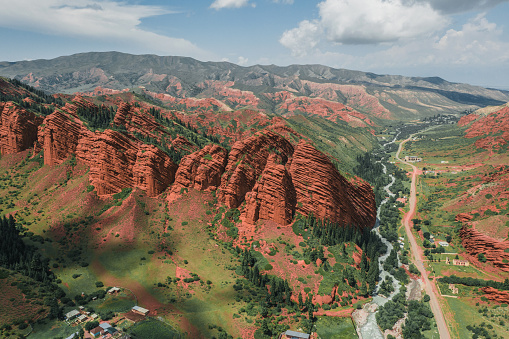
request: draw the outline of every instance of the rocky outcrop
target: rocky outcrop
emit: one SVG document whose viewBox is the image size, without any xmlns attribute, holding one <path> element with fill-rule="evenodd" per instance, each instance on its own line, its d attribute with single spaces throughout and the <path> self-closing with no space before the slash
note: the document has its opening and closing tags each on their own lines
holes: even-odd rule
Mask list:
<svg viewBox="0 0 509 339">
<path fill-rule="evenodd" d="M 223 148 L 217 145 L 209 144 L 200 150 L 184 157 L 181 161 L 175 176 L 175 182 L 172 188 L 172 192 L 177 193 L 183 188 L 194 188 L 198 190 L 204 190 L 209 188 L 214 190 L 221 184 L 221 176 L 224 172 L 229 153 Z"/>
<path fill-rule="evenodd" d="M 473 217 L 473 216 L 467 213 L 460 213 L 455 217 L 455 221 L 462 222 L 467 222 L 474 218 Z"/>
<path fill-rule="evenodd" d="M 484 296 L 490 300 L 498 303 L 502 303 L 509 304 L 509 292 L 505 291 L 501 291 L 492 287 L 484 287 L 480 289 L 486 294 Z"/>
<path fill-rule="evenodd" d="M 296 211 L 305 215 L 312 213 L 319 218 L 338 222 L 345 225 L 352 224 L 361 227 L 370 227 L 374 226 L 376 209 L 373 192 L 369 184 L 359 180 L 356 184 L 349 183 L 337 170 L 327 157 L 305 141 L 301 141 L 296 148 L 291 165 L 290 170 L 298 201 Z"/>
<path fill-rule="evenodd" d="M 168 186 L 174 182 L 175 176 L 178 166 L 174 163 L 172 161 L 169 156 L 158 148 L 152 145 L 141 145 L 138 150 L 135 165 L 133 166 L 134 182 L 134 186 L 138 187 L 145 191 L 150 196 L 155 196 L 163 192 Z"/>
<path fill-rule="evenodd" d="M 218 198 L 229 208 L 235 208 L 246 202 L 243 212 L 243 220 L 248 223 L 253 223 L 260 219 L 272 220 L 283 225 L 290 224 L 296 211 L 306 216 L 311 213 L 319 218 L 337 222 L 344 225 L 349 224 L 370 228 L 374 225 L 376 209 L 373 192 L 369 184 L 361 180 L 349 182 L 341 175 L 325 154 L 318 151 L 307 142 L 301 141 L 296 148 L 280 135 L 269 128 L 241 142 L 237 142 L 230 153 L 225 173 L 222 178 Z"/>
<path fill-rule="evenodd" d="M 488 261 L 490 261 L 494 266 L 499 268 L 504 271 L 509 272 L 509 252 L 505 251 L 509 249 L 509 241 L 499 241 L 483 234 L 467 225 L 464 225 L 460 230 L 460 236 L 462 240 L 462 244 L 469 254 L 476 256 L 480 253 L 484 254 Z"/>
<path fill-rule="evenodd" d="M 245 140 L 235 143 L 229 155 L 228 162 L 225 173 L 222 179 L 218 197 L 228 208 L 237 208 L 244 200 L 246 193 L 252 190 L 257 180 L 264 170 L 270 153 L 277 153 L 281 155 L 284 163 L 286 162 L 293 152 L 293 147 L 288 140 L 270 130 L 264 130 Z"/>
<path fill-rule="evenodd" d="M 292 222 L 294 212 L 296 203 L 296 195 L 291 178 L 286 168 L 282 163 L 282 157 L 277 154 L 270 154 L 267 164 L 259 179 L 254 186 L 252 191 L 246 194 L 245 222 L 252 223 L 256 222 L 258 219 L 271 220 L 282 225 L 286 225 Z"/>
<path fill-rule="evenodd" d="M 117 193 L 123 188 L 132 187 L 138 187 L 146 192 L 150 196 L 158 195 L 168 187 L 174 180 L 177 167 L 165 153 L 151 145 L 141 145 L 135 140 L 119 132 L 110 130 L 94 133 L 84 129 L 76 151 L 76 156 L 90 167 L 89 175 L 91 183 L 95 186 L 98 195 Z"/>
<path fill-rule="evenodd" d="M 34 143 L 37 139 L 37 134 L 38 126 L 42 123 L 43 118 L 37 116 L 33 113 L 20 108 L 15 104 L 11 102 L 0 102 L 0 155 L 11 154 L 23 151 L 33 146 Z"/>
<path fill-rule="evenodd" d="M 49 165 L 61 164 L 69 155 L 75 153 L 83 126 L 82 122 L 59 111 L 56 111 L 45 118 L 43 124 L 39 126 L 38 133 L 38 145 L 36 145 L 36 153 L 42 148 L 44 151 L 44 164 Z"/>
</svg>

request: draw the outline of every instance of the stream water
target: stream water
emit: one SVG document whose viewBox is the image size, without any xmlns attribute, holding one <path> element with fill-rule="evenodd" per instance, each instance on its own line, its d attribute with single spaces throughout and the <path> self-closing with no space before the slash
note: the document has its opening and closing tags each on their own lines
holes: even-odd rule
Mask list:
<svg viewBox="0 0 509 339">
<path fill-rule="evenodd" d="M 381 207 L 388 202 L 389 198 L 394 196 L 395 194 L 390 191 L 390 187 L 395 183 L 395 178 L 393 175 L 389 174 L 391 181 L 384 188 L 388 195 L 379 205 L 377 211 L 377 218 L 375 226 L 373 230 L 380 238 L 383 243 L 387 246 L 387 252 L 379 258 L 378 265 L 379 263 L 380 282 L 384 280 L 387 276 L 393 279 L 394 292 L 390 295 L 386 297 L 377 294 L 380 287 L 380 283 L 377 287 L 372 301 L 368 304 L 364 306 L 364 310 L 368 311 L 367 321 L 363 324 L 358 324 L 362 338 L 367 339 L 384 339 L 384 336 L 378 326 L 376 319 L 376 315 L 378 308 L 394 297 L 400 291 L 400 284 L 390 273 L 384 270 L 383 264 L 389 255 L 393 247 L 391 243 L 382 236 L 379 231 Z M 395 142 L 400 133 L 398 132 L 393 140 L 383 145 L 384 149 L 388 145 Z M 387 175 L 387 167 L 382 163 L 384 175 Z"/>
</svg>

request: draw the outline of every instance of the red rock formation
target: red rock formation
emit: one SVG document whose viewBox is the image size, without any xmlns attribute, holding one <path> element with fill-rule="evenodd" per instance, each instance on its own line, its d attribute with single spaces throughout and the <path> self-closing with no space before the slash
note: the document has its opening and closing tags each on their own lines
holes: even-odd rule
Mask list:
<svg viewBox="0 0 509 339">
<path fill-rule="evenodd" d="M 355 185 L 348 182 L 345 178 L 341 176 L 335 167 L 325 155 L 317 150 L 307 142 L 301 141 L 294 152 L 290 170 L 297 196 L 297 204 L 296 211 L 305 215 L 312 213 L 319 218 L 339 222 L 343 224 L 353 224 L 358 226 L 371 228 L 374 224 L 376 215 L 376 209 L 373 190 L 366 182 L 360 181 Z"/>
<path fill-rule="evenodd" d="M 32 147 L 37 138 L 37 134 L 38 126 L 42 123 L 43 119 L 30 112 L 20 108 L 15 104 L 11 102 L 0 102 L 0 154 L 4 155 L 16 153 Z"/>
<path fill-rule="evenodd" d="M 286 168 L 282 163 L 282 157 L 276 154 L 270 154 L 267 164 L 259 179 L 254 186 L 252 191 L 246 194 L 245 222 L 252 223 L 256 222 L 258 219 L 271 220 L 282 225 L 286 225 L 292 222 L 296 201 L 296 195 L 291 178 Z"/>
<path fill-rule="evenodd" d="M 458 213 L 460 214 L 456 215 L 455 220 L 459 222 L 467 222 L 472 219 L 473 219 L 473 216 L 467 213 Z"/>
<path fill-rule="evenodd" d="M 153 145 L 141 145 L 138 150 L 136 162 L 133 167 L 134 181 L 134 186 L 138 187 L 145 191 L 148 196 L 156 196 L 165 190 L 169 185 L 173 183 L 178 166 L 172 162 L 168 155 Z"/>
<path fill-rule="evenodd" d="M 467 225 L 464 225 L 460 230 L 460 236 L 462 240 L 462 244 L 469 254 L 476 256 L 480 253 L 483 253 L 488 260 L 496 267 L 500 268 L 501 270 L 509 272 L 509 253 L 504 251 L 509 249 L 509 241 L 499 241 L 483 234 L 473 228 L 468 227 Z"/>
<path fill-rule="evenodd" d="M 77 158 L 85 162 L 90 168 L 89 176 L 91 183 L 95 186 L 98 195 L 117 193 L 123 188 L 132 187 L 138 187 L 146 191 L 148 195 L 153 196 L 158 195 L 168 187 L 174 180 L 177 165 L 172 162 L 168 155 L 151 145 L 143 145 L 139 146 L 137 141 L 132 139 L 121 133 L 110 130 L 94 133 L 84 129 L 76 151 Z"/>
<path fill-rule="evenodd" d="M 228 153 L 225 149 L 217 145 L 209 144 L 200 150 L 184 157 L 181 161 L 175 177 L 175 183 L 172 188 L 172 193 L 179 193 L 182 188 L 194 188 L 198 190 L 204 190 L 209 188 L 213 190 L 217 188 L 221 182 L 221 176 L 225 169 Z"/>
<path fill-rule="evenodd" d="M 497 149 L 501 146 L 507 144 L 509 141 L 509 106 L 505 106 L 499 110 L 491 113 L 483 117 L 473 114 L 462 118 L 458 123 L 461 127 L 462 126 L 474 121 L 468 130 L 467 128 L 465 138 L 483 137 L 475 142 L 476 147 L 490 150 Z"/>
<path fill-rule="evenodd" d="M 43 124 L 39 126 L 38 135 L 38 144 L 36 147 L 36 153 L 42 147 L 44 151 L 44 163 L 47 165 L 53 165 L 62 163 L 69 155 L 75 153 L 83 126 L 82 122 L 77 119 L 74 119 L 59 111 L 56 111 L 45 118 Z"/>
<path fill-rule="evenodd" d="M 222 179 L 218 197 L 221 202 L 225 203 L 228 208 L 236 208 L 242 203 L 247 192 L 251 191 L 264 169 L 270 153 L 275 152 L 279 153 L 286 160 L 293 152 L 293 146 L 284 138 L 270 130 L 264 130 L 245 140 L 235 143 L 230 153 L 225 173 Z"/>
<path fill-rule="evenodd" d="M 509 292 L 505 291 L 501 291 L 492 287 L 484 287 L 480 289 L 486 294 L 484 296 L 490 300 L 499 303 L 503 304 L 501 303 L 509 304 Z"/>
</svg>

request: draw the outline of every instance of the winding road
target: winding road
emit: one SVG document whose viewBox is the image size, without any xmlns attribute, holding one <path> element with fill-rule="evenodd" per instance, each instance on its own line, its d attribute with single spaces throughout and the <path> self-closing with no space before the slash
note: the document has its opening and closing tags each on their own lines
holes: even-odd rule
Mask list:
<svg viewBox="0 0 509 339">
<path fill-rule="evenodd" d="M 418 170 L 416 166 L 403 160 L 399 156 L 405 143 L 411 139 L 414 136 L 412 135 L 400 144 L 395 157 L 402 163 L 412 167 L 412 178 L 409 203 L 410 208 L 403 218 L 402 222 L 404 226 L 410 243 L 415 265 L 421 273 L 422 279 L 426 293 L 430 296 L 430 306 L 436 321 L 439 333 L 441 339 L 451 339 L 450 334 L 441 308 L 438 301 L 439 293 L 429 280 L 428 274 L 423 264 L 423 259 L 419 250 L 420 249 L 412 232 L 412 224 L 411 220 L 415 214 L 416 210 L 416 183 L 418 174 Z"/>
</svg>

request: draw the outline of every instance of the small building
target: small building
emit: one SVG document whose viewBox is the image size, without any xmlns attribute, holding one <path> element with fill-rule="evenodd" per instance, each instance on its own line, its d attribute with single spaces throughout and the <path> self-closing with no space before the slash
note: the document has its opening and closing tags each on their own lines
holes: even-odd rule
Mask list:
<svg viewBox="0 0 509 339">
<path fill-rule="evenodd" d="M 421 162 L 422 160 L 422 158 L 415 156 L 405 156 L 405 161 L 408 162 Z"/>
<path fill-rule="evenodd" d="M 454 286 L 456 285 L 452 284 L 449 284 L 449 289 L 452 290 L 453 295 L 454 294 L 458 294 L 458 288 Z"/>
<path fill-rule="evenodd" d="M 449 243 L 447 242 L 441 241 L 440 240 L 439 245 L 443 247 L 448 247 L 449 245 Z"/>
<path fill-rule="evenodd" d="M 120 292 L 120 288 L 118 287 L 111 287 L 113 288 L 109 289 L 107 293 L 110 294 L 115 294 L 119 292 Z"/>
<path fill-rule="evenodd" d="M 450 261 L 449 257 L 446 257 L 445 263 L 448 265 L 450 264 Z"/>
<path fill-rule="evenodd" d="M 143 308 L 139 306 L 134 306 L 132 309 L 133 312 L 138 314 L 146 316 L 147 314 L 148 316 L 149 310 L 144 308 Z"/>
<path fill-rule="evenodd" d="M 91 330 L 90 329 L 90 334 L 94 337 L 98 337 L 103 334 L 105 333 L 105 331 L 102 327 L 98 326 Z"/>
<path fill-rule="evenodd" d="M 81 315 L 76 318 L 76 322 L 79 323 L 83 322 L 88 318 L 87 315 L 83 314 Z"/>
<path fill-rule="evenodd" d="M 462 266 L 469 266 L 469 261 L 465 260 L 453 259 L 453 265 Z"/>
<path fill-rule="evenodd" d="M 72 334 L 65 339 L 68 339 L 78 338 L 78 332 L 76 332 Z"/>
<path fill-rule="evenodd" d="M 95 314 L 93 314 L 90 316 L 92 320 L 94 320 L 98 318 L 98 315 L 94 313 Z"/>
<path fill-rule="evenodd" d="M 284 334 L 283 338 L 288 339 L 309 339 L 310 335 L 305 333 L 293 331 L 287 330 Z"/>
<path fill-rule="evenodd" d="M 71 320 L 78 316 L 80 313 L 77 309 L 73 310 L 67 313 L 66 314 L 65 316 L 67 320 Z"/>
<path fill-rule="evenodd" d="M 100 327 L 104 330 L 106 330 L 111 327 L 112 327 L 108 322 L 104 322 L 100 324 L 99 327 Z"/>
</svg>

